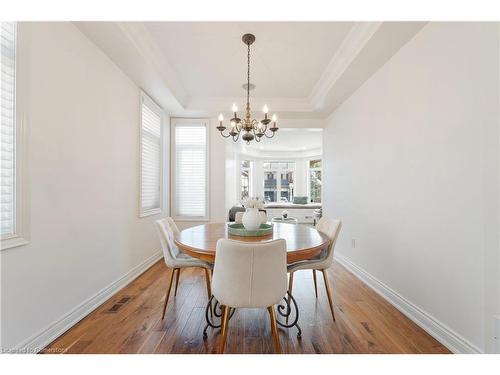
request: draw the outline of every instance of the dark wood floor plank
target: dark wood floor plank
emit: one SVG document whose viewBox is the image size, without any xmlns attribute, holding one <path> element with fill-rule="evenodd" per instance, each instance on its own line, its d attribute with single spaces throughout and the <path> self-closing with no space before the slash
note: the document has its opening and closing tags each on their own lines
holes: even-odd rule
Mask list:
<svg viewBox="0 0 500 375">
<path fill-rule="evenodd" d="M 181 272 L 177 297 L 171 294 L 164 321 L 161 317 L 170 270 L 160 261 L 49 345 L 44 352 L 85 353 L 175 353 L 190 354 L 217 353 L 220 336 L 218 329 L 208 329 L 208 339 L 203 341 L 202 332 L 205 325 L 205 308 L 207 300 L 204 272 L 197 268 L 186 269 Z M 282 353 L 450 353 L 447 349 L 339 264 L 335 263 L 328 273 L 332 284 L 336 321 L 332 319 L 322 278 L 318 278 L 318 298 L 315 297 L 311 271 L 296 272 L 294 280 L 294 295 L 300 307 L 300 323 L 303 331 L 301 339 L 296 336 L 296 329 L 279 329 Z M 241 309 L 236 311 L 229 324 L 225 353 L 274 353 L 274 348 L 268 314 L 265 309 Z"/>
</svg>

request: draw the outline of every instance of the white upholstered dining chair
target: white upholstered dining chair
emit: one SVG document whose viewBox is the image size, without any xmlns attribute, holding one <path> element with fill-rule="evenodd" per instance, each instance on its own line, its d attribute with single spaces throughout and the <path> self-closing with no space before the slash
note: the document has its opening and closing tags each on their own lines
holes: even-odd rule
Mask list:
<svg viewBox="0 0 500 375">
<path fill-rule="evenodd" d="M 342 225 L 340 220 L 333 220 L 323 217 L 318 222 L 316 226 L 317 230 L 327 235 L 330 240 L 329 247 L 316 259 L 301 261 L 289 264 L 287 268 L 289 275 L 289 285 L 288 290 L 290 294 L 292 293 L 294 272 L 301 270 L 312 270 L 316 297 L 317 299 L 317 286 L 316 271 L 318 270 L 322 272 L 324 281 L 329 304 L 333 320 L 335 321 L 335 317 L 334 310 L 332 293 L 328 279 L 327 273 L 327 269 L 330 268 L 333 262 L 334 247 Z"/>
<path fill-rule="evenodd" d="M 225 239 L 221 239 L 217 242 L 212 284 L 212 293 L 222 306 L 220 353 L 224 351 L 231 308 L 267 308 L 270 317 L 272 334 L 276 353 L 281 352 L 274 307 L 285 296 L 287 288 L 286 247 L 286 241 L 282 239 L 263 243 L 248 243 Z"/>
<path fill-rule="evenodd" d="M 259 215 L 261 219 L 261 224 L 263 224 L 267 222 L 268 221 L 266 212 L 262 211 L 259 211 Z M 240 224 L 242 223 L 242 219 L 244 212 L 237 212 L 235 215 L 235 223 L 239 223 Z"/>
<path fill-rule="evenodd" d="M 211 297 L 211 287 L 210 283 L 212 264 L 192 257 L 180 251 L 174 242 L 175 235 L 179 234 L 179 230 L 172 218 L 168 217 L 167 218 L 158 220 L 156 222 L 157 229 L 160 240 L 165 262 L 168 268 L 172 269 L 165 299 L 162 316 L 162 320 L 164 318 L 175 273 L 176 275 L 176 281 L 174 295 L 176 296 L 179 280 L 180 273 L 181 269 L 189 267 L 199 267 L 205 269 L 205 274 L 208 299 Z"/>
</svg>

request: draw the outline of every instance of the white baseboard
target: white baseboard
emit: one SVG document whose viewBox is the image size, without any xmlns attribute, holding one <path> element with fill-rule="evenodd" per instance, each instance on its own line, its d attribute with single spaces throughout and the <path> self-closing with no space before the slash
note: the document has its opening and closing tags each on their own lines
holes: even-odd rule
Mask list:
<svg viewBox="0 0 500 375">
<path fill-rule="evenodd" d="M 335 259 L 343 266 L 368 285 L 372 289 L 384 298 L 401 312 L 454 353 L 469 354 L 478 354 L 483 352 L 477 347 L 429 314 L 408 300 L 403 297 L 386 285 L 364 270 L 352 262 L 346 257 L 340 254 L 336 254 Z"/>
<path fill-rule="evenodd" d="M 69 312 L 26 340 L 16 346 L 13 351 L 20 353 L 36 353 L 40 351 L 62 334 L 110 298 L 149 268 L 163 256 L 161 250 L 148 258 L 121 277 L 79 305 Z"/>
</svg>

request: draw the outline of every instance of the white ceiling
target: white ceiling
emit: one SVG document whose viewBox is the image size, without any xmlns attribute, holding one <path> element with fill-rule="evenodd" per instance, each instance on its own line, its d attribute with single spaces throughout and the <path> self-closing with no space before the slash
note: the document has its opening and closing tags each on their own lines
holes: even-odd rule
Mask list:
<svg viewBox="0 0 500 375">
<path fill-rule="evenodd" d="M 308 96 L 352 27 L 353 23 L 343 22 L 162 22 L 143 23 L 152 38 L 179 76 L 190 98 L 232 97 L 236 98 L 245 95 L 242 84 L 246 83 L 247 67 L 247 46 L 241 41 L 242 34 L 251 33 L 256 36 L 256 41 L 251 47 L 251 82 L 257 87 L 250 95 L 267 98 L 302 98 Z"/>
<path fill-rule="evenodd" d="M 235 102 L 242 108 L 245 101 L 245 92 L 241 87 L 246 81 L 246 47 L 240 39 L 243 34 L 249 32 L 255 34 L 257 40 L 252 47 L 251 82 L 257 87 L 251 93 L 251 103 L 253 111 L 258 111 L 267 103 L 272 112 L 277 112 L 283 127 L 293 120 L 299 120 L 303 127 L 314 127 L 313 122 L 324 119 L 356 90 L 426 24 L 422 22 L 75 22 L 76 26 L 111 58 L 132 80 L 156 101 L 172 116 L 216 116 L 220 111 L 228 115 L 231 104 Z"/>
</svg>

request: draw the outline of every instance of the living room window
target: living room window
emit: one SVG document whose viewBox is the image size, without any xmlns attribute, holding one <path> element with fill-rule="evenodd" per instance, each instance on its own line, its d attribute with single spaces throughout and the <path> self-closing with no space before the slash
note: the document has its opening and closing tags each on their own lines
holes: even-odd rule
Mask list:
<svg viewBox="0 0 500 375">
<path fill-rule="evenodd" d="M 295 162 L 285 161 L 267 161 L 263 163 L 264 173 L 264 198 L 266 202 L 292 202 L 294 194 L 294 186 Z"/>
<path fill-rule="evenodd" d="M 321 203 L 322 179 L 322 163 L 321 159 L 309 160 L 309 169 L 308 178 L 309 182 L 308 186 L 309 190 L 309 198 L 311 202 L 317 203 Z"/>
<path fill-rule="evenodd" d="M 172 132 L 171 137 L 173 154 L 172 163 L 173 179 L 172 206 L 174 219 L 178 220 L 193 221 L 203 221 L 208 220 L 209 216 L 208 197 L 209 197 L 208 182 L 208 128 L 209 120 L 205 119 L 178 119 L 172 119 Z"/>
<path fill-rule="evenodd" d="M 241 163 L 241 170 L 240 174 L 241 180 L 241 192 L 240 197 L 242 200 L 247 198 L 251 196 L 251 161 L 247 160 L 243 160 Z"/>
</svg>

